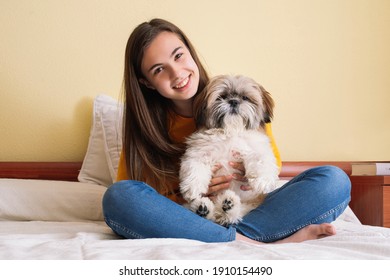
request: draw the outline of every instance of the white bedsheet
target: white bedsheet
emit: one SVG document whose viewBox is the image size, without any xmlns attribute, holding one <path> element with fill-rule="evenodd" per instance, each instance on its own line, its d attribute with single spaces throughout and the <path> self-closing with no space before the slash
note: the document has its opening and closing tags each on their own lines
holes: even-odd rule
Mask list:
<svg viewBox="0 0 390 280">
<path fill-rule="evenodd" d="M 255 245 L 239 241 L 227 243 L 205 243 L 193 240 L 179 239 L 159 239 L 125 240 L 116 236 L 101 218 L 101 206 L 99 202 L 104 192 L 104 187 L 78 183 L 25 180 L 9 180 L 1 179 L 0 184 L 0 259 L 7 260 L 29 260 L 34 259 L 59 260 L 101 260 L 148 259 L 152 260 L 161 259 L 178 259 L 182 260 L 195 259 L 263 259 L 272 260 L 295 259 L 317 260 L 322 259 L 390 259 L 390 229 L 386 228 L 361 225 L 349 207 L 334 223 L 338 233 L 334 236 L 300 243 Z"/>
</svg>

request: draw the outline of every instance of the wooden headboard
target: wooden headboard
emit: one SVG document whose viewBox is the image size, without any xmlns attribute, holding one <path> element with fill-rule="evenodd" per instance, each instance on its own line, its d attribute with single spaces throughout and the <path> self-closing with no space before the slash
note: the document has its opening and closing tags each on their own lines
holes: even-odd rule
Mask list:
<svg viewBox="0 0 390 280">
<path fill-rule="evenodd" d="M 76 181 L 82 164 L 81 162 L 0 162 L 0 178 L 34 179 L 58 180 L 69 181 Z M 312 167 L 323 165 L 334 165 L 339 167 L 345 171 L 349 175 L 351 175 L 351 162 L 325 161 L 288 161 L 283 163 L 280 175 L 281 179 L 289 179 Z"/>
<path fill-rule="evenodd" d="M 0 178 L 32 179 L 58 180 L 69 181 L 77 181 L 78 174 L 81 168 L 82 162 L 0 162 Z"/>
</svg>

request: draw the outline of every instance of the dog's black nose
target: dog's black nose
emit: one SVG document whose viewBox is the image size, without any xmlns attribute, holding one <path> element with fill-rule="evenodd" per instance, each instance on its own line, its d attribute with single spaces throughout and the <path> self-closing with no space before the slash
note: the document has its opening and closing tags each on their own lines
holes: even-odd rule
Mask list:
<svg viewBox="0 0 390 280">
<path fill-rule="evenodd" d="M 229 103 L 233 108 L 238 106 L 239 103 L 238 100 L 232 99 L 233 100 L 229 100 Z"/>
</svg>

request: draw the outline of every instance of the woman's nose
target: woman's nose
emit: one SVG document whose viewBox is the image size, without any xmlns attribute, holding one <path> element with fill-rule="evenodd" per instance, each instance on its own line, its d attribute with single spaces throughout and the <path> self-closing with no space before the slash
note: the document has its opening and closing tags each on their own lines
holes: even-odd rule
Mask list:
<svg viewBox="0 0 390 280">
<path fill-rule="evenodd" d="M 170 75 L 172 79 L 175 79 L 180 77 L 181 69 L 179 66 L 175 65 L 174 65 L 170 67 Z"/>
</svg>

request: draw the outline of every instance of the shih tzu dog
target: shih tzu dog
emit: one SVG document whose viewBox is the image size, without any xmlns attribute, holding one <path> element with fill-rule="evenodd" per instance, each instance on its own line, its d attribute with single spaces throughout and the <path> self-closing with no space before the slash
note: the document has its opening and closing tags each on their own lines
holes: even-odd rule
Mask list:
<svg viewBox="0 0 390 280">
<path fill-rule="evenodd" d="M 194 102 L 194 113 L 196 122 L 199 129 L 186 140 L 187 148 L 182 158 L 180 170 L 180 190 L 184 198 L 188 203 L 188 208 L 199 215 L 223 225 L 238 223 L 242 217 L 261 203 L 267 193 L 275 189 L 279 171 L 271 146 L 269 138 L 265 134 L 264 127 L 265 123 L 270 122 L 273 115 L 274 103 L 269 93 L 260 85 L 252 79 L 244 76 L 221 75 L 211 79 L 207 86 L 196 98 Z M 212 200 L 206 196 L 212 176 L 221 176 L 238 172 L 228 165 L 229 161 L 242 162 L 245 168 L 245 175 L 251 190 L 241 190 L 242 181 L 231 181 L 229 188 L 216 194 Z M 222 167 L 213 175 L 212 168 L 219 163 Z"/>
</svg>

